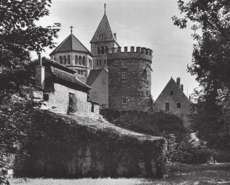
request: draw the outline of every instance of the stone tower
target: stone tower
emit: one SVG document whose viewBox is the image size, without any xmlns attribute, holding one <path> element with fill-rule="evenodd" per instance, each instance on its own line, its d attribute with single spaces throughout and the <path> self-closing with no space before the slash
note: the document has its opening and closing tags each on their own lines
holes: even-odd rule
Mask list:
<svg viewBox="0 0 230 185">
<path fill-rule="evenodd" d="M 115 48 L 119 47 L 119 45 L 116 40 L 116 35 L 115 33 L 113 34 L 107 17 L 106 12 L 106 4 L 104 4 L 104 14 L 101 21 L 98 26 L 94 35 L 90 42 L 91 44 L 91 52 L 93 55 L 93 68 L 95 69 L 99 69 L 105 67 L 107 68 L 107 55 L 110 48 Z"/>
<path fill-rule="evenodd" d="M 109 108 L 113 111 L 136 111 L 140 112 L 141 111 L 145 112 L 149 110 L 149 106 L 151 95 L 151 75 L 152 51 L 151 49 L 136 47 L 136 52 L 134 47 L 132 46 L 129 52 L 127 47 L 124 47 L 124 51 L 122 52 L 120 47 L 110 50 L 108 56 L 109 83 Z"/>
</svg>

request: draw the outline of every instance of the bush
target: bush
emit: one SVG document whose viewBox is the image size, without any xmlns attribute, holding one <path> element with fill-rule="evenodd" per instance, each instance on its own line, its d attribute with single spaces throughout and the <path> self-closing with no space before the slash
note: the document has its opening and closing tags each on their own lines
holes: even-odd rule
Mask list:
<svg viewBox="0 0 230 185">
<path fill-rule="evenodd" d="M 139 114 L 124 115 L 117 118 L 110 119 L 111 123 L 112 123 L 118 126 L 137 132 L 151 135 L 156 136 L 163 136 L 165 137 L 170 134 L 174 134 L 179 141 L 182 136 L 187 132 L 185 128 L 181 119 L 175 115 L 167 113 L 160 111 L 161 112 L 156 112 L 149 114 Z"/>
</svg>

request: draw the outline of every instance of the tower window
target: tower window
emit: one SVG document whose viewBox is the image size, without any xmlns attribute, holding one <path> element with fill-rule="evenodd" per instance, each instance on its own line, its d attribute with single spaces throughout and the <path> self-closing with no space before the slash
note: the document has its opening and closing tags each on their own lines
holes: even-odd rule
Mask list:
<svg viewBox="0 0 230 185">
<path fill-rule="evenodd" d="M 61 65 L 62 63 L 62 56 L 59 56 L 59 61 Z"/>
<path fill-rule="evenodd" d="M 83 56 L 82 61 L 82 62 L 85 67 L 85 56 Z"/>
<path fill-rule="evenodd" d="M 66 56 L 64 56 L 64 61 L 63 62 L 65 66 L 66 63 Z"/>
<path fill-rule="evenodd" d="M 75 59 L 75 63 L 77 66 L 78 62 L 78 56 L 76 54 Z"/>
<path fill-rule="evenodd" d="M 170 91 L 170 95 L 173 95 L 175 93 L 172 91 Z"/>
<path fill-rule="evenodd" d="M 127 100 L 125 98 L 123 99 L 122 100 L 122 104 L 127 104 Z"/>
<path fill-rule="evenodd" d="M 144 69 L 143 72 L 143 79 L 145 79 L 146 81 L 147 77 L 147 69 Z"/>
<path fill-rule="evenodd" d="M 165 111 L 169 111 L 170 110 L 168 101 L 165 105 Z"/>
<path fill-rule="evenodd" d="M 123 70 L 122 73 L 122 79 L 127 79 L 127 70 Z"/>
<path fill-rule="evenodd" d="M 101 54 L 104 54 L 104 46 L 101 46 Z"/>
<path fill-rule="evenodd" d="M 97 58 L 96 64 L 97 62 L 97 66 L 99 66 L 99 62 Z"/>
<path fill-rule="evenodd" d="M 181 108 L 181 103 L 177 103 L 177 108 Z"/>
<path fill-rule="evenodd" d="M 67 62 L 68 60 L 68 64 L 70 64 L 70 55 L 68 55 Z"/>
<path fill-rule="evenodd" d="M 82 59 L 80 55 L 79 58 L 79 65 L 82 65 Z"/>
</svg>

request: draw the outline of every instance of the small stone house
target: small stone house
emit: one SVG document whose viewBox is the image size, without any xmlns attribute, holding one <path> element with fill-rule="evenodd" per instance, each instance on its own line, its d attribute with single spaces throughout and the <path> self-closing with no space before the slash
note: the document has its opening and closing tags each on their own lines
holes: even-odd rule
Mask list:
<svg viewBox="0 0 230 185">
<path fill-rule="evenodd" d="M 51 111 L 56 113 L 77 115 L 78 116 L 98 118 L 99 114 L 99 105 L 96 103 L 87 101 L 87 96 L 89 91 L 91 87 L 87 85 L 77 78 L 75 71 L 65 67 L 57 63 L 52 61 L 47 60 L 43 62 L 45 63 L 40 62 L 40 65 L 36 66 L 36 85 L 41 90 L 37 92 L 37 95 L 44 100 L 44 106 L 42 106 L 43 109 L 47 109 Z"/>
<path fill-rule="evenodd" d="M 177 78 L 177 82 L 172 78 L 171 78 L 155 102 L 155 108 L 158 110 L 160 110 L 174 114 L 181 118 L 183 122 L 185 127 L 188 127 L 190 124 L 187 116 L 190 114 L 190 102 L 186 95 L 184 94 L 183 90 L 183 86 L 184 85 L 180 84 L 180 78 Z"/>
</svg>

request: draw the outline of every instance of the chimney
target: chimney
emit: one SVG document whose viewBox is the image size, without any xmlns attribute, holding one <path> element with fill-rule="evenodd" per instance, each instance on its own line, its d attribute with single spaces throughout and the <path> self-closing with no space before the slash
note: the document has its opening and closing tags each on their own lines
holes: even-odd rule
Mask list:
<svg viewBox="0 0 230 185">
<path fill-rule="evenodd" d="M 114 35 L 114 37 L 117 41 L 117 36 L 115 32 Z"/>
<path fill-rule="evenodd" d="M 180 78 L 178 77 L 176 82 L 178 87 L 180 88 Z"/>
<path fill-rule="evenodd" d="M 183 85 L 183 83 L 182 85 L 181 83 L 180 88 L 183 93 L 183 88 L 184 90 Z"/>
<path fill-rule="evenodd" d="M 45 83 L 45 68 L 46 67 L 42 66 L 42 62 L 41 53 L 38 53 L 38 59 L 39 65 L 36 66 L 36 86 L 40 88 L 44 89 Z"/>
</svg>

